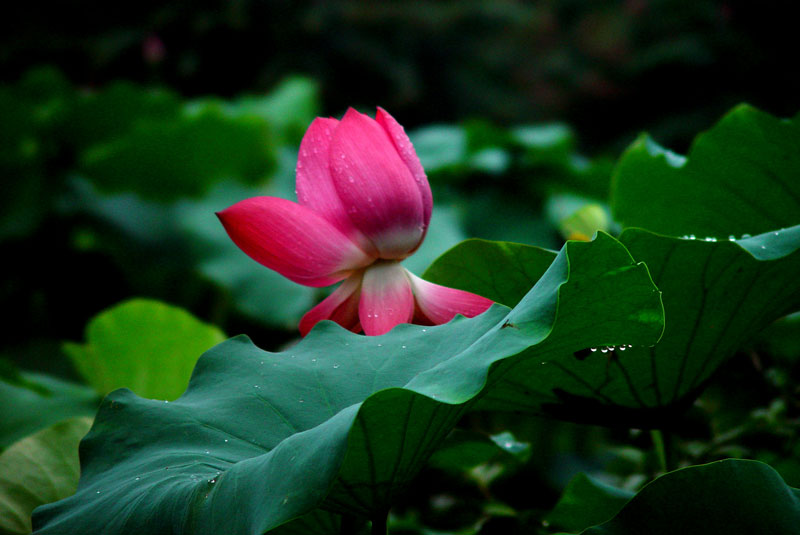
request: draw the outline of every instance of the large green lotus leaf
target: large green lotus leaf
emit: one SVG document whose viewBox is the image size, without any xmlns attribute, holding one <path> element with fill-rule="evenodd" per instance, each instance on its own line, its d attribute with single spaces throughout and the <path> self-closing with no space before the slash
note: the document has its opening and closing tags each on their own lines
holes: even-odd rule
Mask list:
<svg viewBox="0 0 800 535">
<path fill-rule="evenodd" d="M 587 535 L 672 535 L 676 534 L 729 535 L 788 535 L 800 533 L 800 490 L 787 486 L 778 473 L 767 465 L 756 461 L 728 459 L 704 465 L 688 467 L 668 473 L 651 482 L 634 496 L 613 519 L 601 525 L 590 528 L 581 533 Z"/>
<path fill-rule="evenodd" d="M 479 395 L 503 386 L 499 380 L 518 362 L 533 361 L 540 370 L 574 359 L 572 351 L 598 344 L 654 344 L 664 329 L 660 296 L 643 264 L 636 264 L 621 244 L 603 233 L 592 243 L 567 243 L 535 288 L 512 310 L 499 305 L 472 319 L 458 317 L 448 324 L 434 327 L 401 325 L 380 338 L 355 335 L 330 322 L 321 323 L 295 347 L 280 353 L 269 353 L 254 346 L 246 337 L 234 338 L 211 349 L 198 362 L 187 392 L 174 403 L 138 398 L 128 390 L 115 391 L 104 400 L 92 430 L 81 446 L 82 480 L 74 497 L 38 509 L 33 518 L 37 533 L 263 533 L 322 506 L 326 510 L 364 517 L 380 517 Z"/>
<path fill-rule="evenodd" d="M 79 475 L 78 444 L 80 440 L 88 431 L 91 425 L 91 419 L 84 417 L 64 421 L 18 441 L 0 454 L 0 533 L 30 533 L 31 527 L 30 516 L 35 507 L 46 503 L 65 498 L 74 493 L 77 487 Z"/>
<path fill-rule="evenodd" d="M 143 397 L 174 400 L 184 392 L 199 354 L 225 339 L 224 333 L 214 326 L 202 322 L 183 309 L 150 299 L 131 299 L 104 311 L 92 319 L 86 327 L 86 344 L 64 343 L 64 349 L 86 381 L 102 395 L 118 388 L 127 387 Z"/>
<path fill-rule="evenodd" d="M 480 403 L 481 407 L 505 410 L 536 410 L 571 420 L 639 427 L 659 427 L 691 403 L 707 378 L 729 357 L 760 330 L 800 305 L 800 226 L 737 241 L 709 241 L 672 238 L 637 229 L 627 229 L 620 238 L 637 261 L 645 262 L 663 296 L 667 321 L 663 338 L 653 347 L 622 347 L 606 351 L 613 343 L 597 344 L 594 351 L 577 352 L 574 359 L 543 368 L 523 360 L 503 380 L 507 387 L 488 391 Z M 478 293 L 506 304 L 514 304 L 536 280 L 548 254 L 546 250 L 518 244 L 471 240 L 454 247 L 434 263 L 425 274 L 436 282 Z M 528 399 L 520 403 L 522 394 Z"/>
<path fill-rule="evenodd" d="M 800 225 L 776 232 L 771 232 L 735 242 L 728 241 L 714 242 L 669 238 L 638 229 L 627 229 L 620 238 L 636 259 L 647 264 L 657 285 L 662 291 L 667 323 L 664 336 L 654 348 L 632 348 L 625 353 L 629 374 L 640 379 L 632 381 L 631 390 L 638 392 L 634 406 L 639 408 L 669 405 L 689 405 L 714 371 L 738 349 L 775 320 L 800 308 Z"/>
<path fill-rule="evenodd" d="M 697 137 L 687 157 L 675 154 L 661 147 L 645 135 L 639 138 L 620 159 L 614 173 L 612 192 L 612 208 L 617 219 L 627 227 L 643 227 L 667 235 L 696 235 L 701 238 L 752 235 L 799 224 L 800 213 L 800 119 L 780 120 L 746 105 L 740 105 L 732 110 L 713 128 Z"/>
<path fill-rule="evenodd" d="M 19 376 L 10 381 L 0 379 L 0 407 L 3 407 L 3 414 L 0 420 L 0 449 L 5 447 L 39 430 L 66 419 L 78 416 L 92 416 L 97 409 L 100 399 L 94 390 L 86 386 L 65 381 L 48 375 L 25 372 L 21 372 Z"/>
</svg>

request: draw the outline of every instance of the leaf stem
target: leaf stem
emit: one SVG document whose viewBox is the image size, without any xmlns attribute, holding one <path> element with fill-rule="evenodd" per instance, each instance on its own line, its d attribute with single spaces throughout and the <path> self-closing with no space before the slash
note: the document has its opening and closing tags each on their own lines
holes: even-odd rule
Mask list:
<svg viewBox="0 0 800 535">
<path fill-rule="evenodd" d="M 664 433 L 658 429 L 652 429 L 650 433 L 653 446 L 659 461 L 660 468 L 663 473 L 670 472 L 669 468 L 666 448 L 665 446 Z"/>
</svg>

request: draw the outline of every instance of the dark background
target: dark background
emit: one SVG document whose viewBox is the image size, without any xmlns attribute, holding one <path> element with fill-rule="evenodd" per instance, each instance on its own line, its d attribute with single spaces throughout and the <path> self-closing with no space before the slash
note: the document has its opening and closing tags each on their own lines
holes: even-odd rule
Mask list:
<svg viewBox="0 0 800 535">
<path fill-rule="evenodd" d="M 348 106 L 385 106 L 408 127 L 480 117 L 501 125 L 556 120 L 575 126 L 586 149 L 621 148 L 642 128 L 651 131 L 663 143 L 681 151 L 696 132 L 707 127 L 733 105 L 745 101 L 779 116 L 793 115 L 800 107 L 800 71 L 797 67 L 796 19 L 786 13 L 787 2 L 646 0 L 604 1 L 421 1 L 401 2 L 327 1 L 307 2 L 237 0 L 227 1 L 172 2 L 16 2 L 0 23 L 0 69 L 6 81 L 15 80 L 33 65 L 50 64 L 59 67 L 74 84 L 94 88 L 118 79 L 171 87 L 187 97 L 211 94 L 226 96 L 265 91 L 290 72 L 309 75 L 321 84 L 324 112 L 337 115 Z"/>
</svg>

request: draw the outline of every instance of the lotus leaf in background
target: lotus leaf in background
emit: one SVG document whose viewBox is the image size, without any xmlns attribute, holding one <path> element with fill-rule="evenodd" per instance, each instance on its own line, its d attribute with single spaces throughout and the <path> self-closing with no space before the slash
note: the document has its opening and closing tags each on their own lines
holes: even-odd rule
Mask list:
<svg viewBox="0 0 800 535">
<path fill-rule="evenodd" d="M 0 454 L 0 533 L 26 534 L 31 532 L 30 515 L 36 506 L 66 498 L 75 492 L 80 474 L 78 455 L 78 443 L 88 431 L 91 425 L 91 418 L 80 417 L 64 421 L 37 432 L 13 444 Z"/>
<path fill-rule="evenodd" d="M 746 237 L 800 224 L 800 118 L 781 120 L 747 105 L 740 105 L 729 112 L 712 128 L 696 137 L 687 156 L 678 155 L 660 146 L 645 134 L 630 146 L 620 159 L 613 174 L 611 199 L 614 217 L 626 227 L 646 228 L 660 234 L 720 239 Z"/>
<path fill-rule="evenodd" d="M 704 465 L 683 468 L 661 476 L 644 487 L 610 521 L 583 531 L 583 535 L 636 535 L 644 533 L 655 535 L 673 535 L 677 533 L 712 535 L 795 535 L 800 533 L 800 490 L 787 486 L 778 473 L 768 465 L 757 461 L 728 459 Z"/>
<path fill-rule="evenodd" d="M 7 408 L 0 419 L 0 449 L 20 440 L 39 430 L 70 418 L 94 415 L 100 402 L 100 397 L 93 388 L 42 374 L 27 372 L 18 372 L 18 377 L 11 381 L 0 378 L 0 406 Z"/>
<path fill-rule="evenodd" d="M 86 327 L 86 344 L 64 343 L 64 350 L 86 381 L 102 396 L 121 387 L 130 388 L 143 397 L 174 400 L 183 393 L 187 386 L 198 355 L 225 339 L 224 333 L 216 327 L 202 322 L 183 309 L 153 300 L 131 299 L 103 312 L 91 320 Z"/>
</svg>

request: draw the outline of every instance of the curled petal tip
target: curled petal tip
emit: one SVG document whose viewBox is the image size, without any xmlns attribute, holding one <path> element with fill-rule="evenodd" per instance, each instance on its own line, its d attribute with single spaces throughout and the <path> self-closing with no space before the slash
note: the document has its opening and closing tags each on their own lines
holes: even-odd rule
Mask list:
<svg viewBox="0 0 800 535">
<path fill-rule="evenodd" d="M 443 286 L 428 282 L 416 276 L 409 272 L 408 274 L 412 285 L 417 306 L 422 315 L 434 324 L 441 324 L 449 322 L 458 314 L 468 317 L 474 317 L 488 310 L 494 303 L 489 299 L 473 293 Z"/>
</svg>

